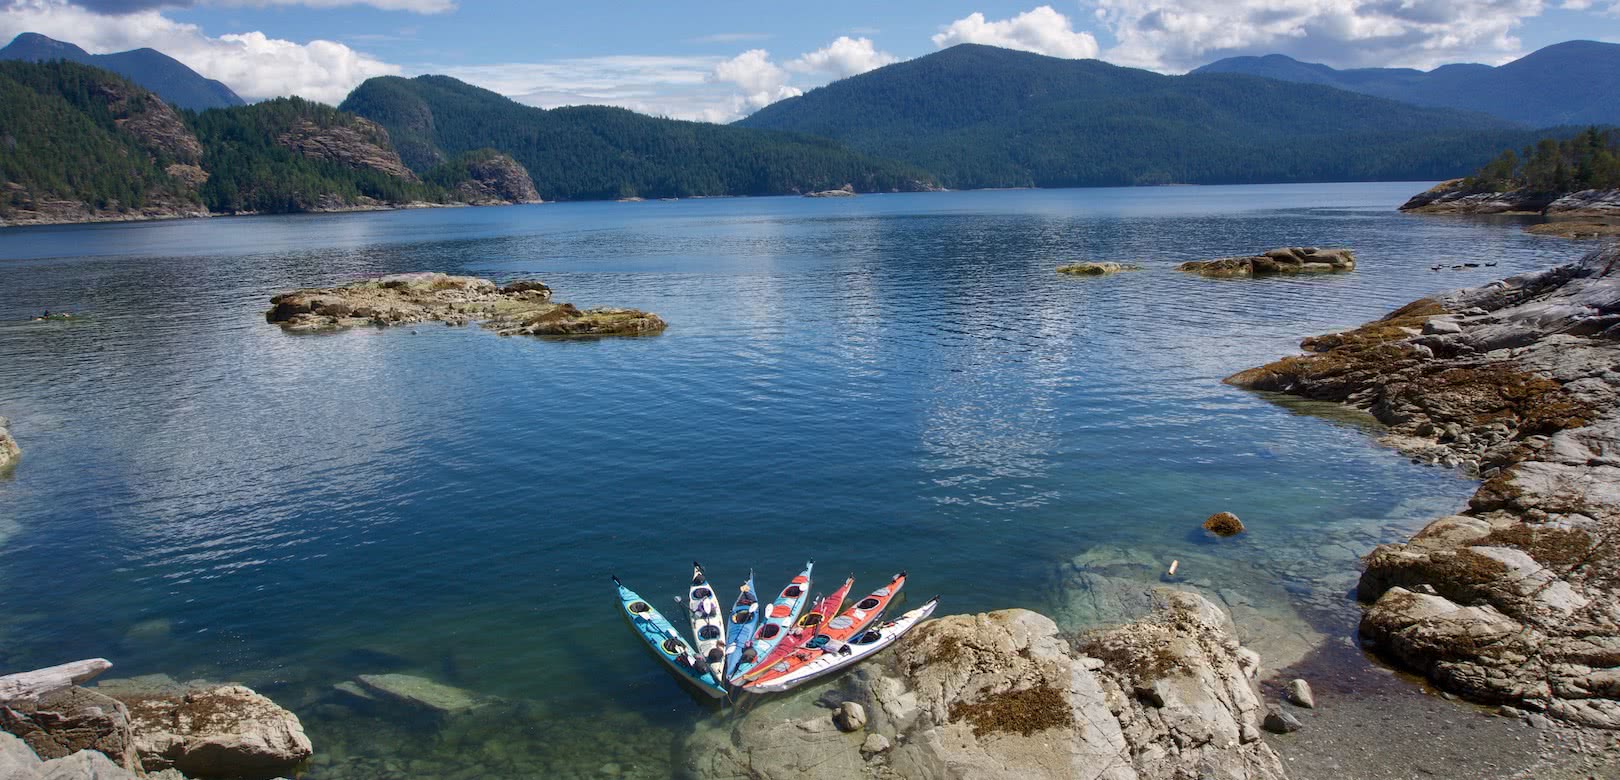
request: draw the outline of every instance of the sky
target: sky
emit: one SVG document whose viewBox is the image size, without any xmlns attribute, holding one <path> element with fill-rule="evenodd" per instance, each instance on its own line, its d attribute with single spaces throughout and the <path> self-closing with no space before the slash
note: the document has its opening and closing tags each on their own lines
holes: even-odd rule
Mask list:
<svg viewBox="0 0 1620 780">
<path fill-rule="evenodd" d="M 1091 58 L 1168 73 L 1180 73 L 1225 56 L 1278 53 L 1338 67 L 1433 67 L 1454 61 L 1499 64 L 1553 43 L 1580 38 L 1620 43 L 1620 0 L 1071 0 L 1046 3 L 936 0 L 818 0 L 808 3 L 717 0 L 603 0 L 578 4 L 539 0 L 0 0 L 0 41 L 22 32 L 38 32 L 101 53 L 152 46 L 253 101 L 291 94 L 335 104 L 367 77 L 444 73 L 540 107 L 588 103 L 618 105 L 661 116 L 725 122 L 831 81 L 963 43 L 984 43 L 1068 58 Z"/>
</svg>

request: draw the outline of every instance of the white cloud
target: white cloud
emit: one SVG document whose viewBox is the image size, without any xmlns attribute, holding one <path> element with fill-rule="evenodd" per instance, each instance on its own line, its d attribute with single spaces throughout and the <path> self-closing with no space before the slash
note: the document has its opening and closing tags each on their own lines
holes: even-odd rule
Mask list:
<svg viewBox="0 0 1620 780">
<path fill-rule="evenodd" d="M 1073 30 L 1069 18 L 1048 6 L 1043 5 L 1005 20 L 989 21 L 982 13 L 976 12 L 943 27 L 932 39 L 935 45 L 942 48 L 963 43 L 983 44 L 1066 58 L 1095 58 L 1099 51 L 1098 41 L 1091 33 Z"/>
<path fill-rule="evenodd" d="M 802 55 L 786 64 L 786 69 L 800 73 L 826 73 L 836 79 L 860 74 L 899 61 L 894 55 L 877 50 L 873 42 L 867 38 L 853 39 L 847 36 L 841 36 L 826 47 Z"/>
<path fill-rule="evenodd" d="M 733 102 L 738 114 L 745 109 L 758 109 L 775 101 L 803 94 L 800 89 L 787 85 L 788 77 L 787 71 L 770 60 L 768 52 L 762 49 L 753 49 L 716 64 L 709 78 L 712 82 L 733 84 L 742 89 L 743 94 L 735 97 Z"/>
<path fill-rule="evenodd" d="M 411 69 L 418 72 L 442 73 L 510 97 L 525 104 L 548 108 L 570 105 L 613 105 L 652 115 L 709 121 L 725 121 L 737 116 L 732 86 L 714 81 L 713 71 L 723 58 L 706 56 L 683 57 L 619 55 L 472 66 L 419 65 Z"/>
<path fill-rule="evenodd" d="M 104 15 L 58 0 L 15 0 L 0 13 L 0 38 L 8 39 L 28 30 L 79 45 L 94 54 L 149 47 L 162 51 L 209 78 L 221 80 L 249 101 L 290 94 L 333 104 L 339 103 L 354 86 L 373 76 L 398 74 L 401 69 L 336 42 L 319 40 L 303 44 L 271 38 L 258 31 L 209 37 L 195 25 L 177 22 L 151 10 L 118 15 Z"/>
<path fill-rule="evenodd" d="M 423 14 L 436 14 L 449 12 L 457 9 L 457 4 L 452 0 L 220 0 L 219 4 L 230 6 L 304 6 L 314 8 L 330 8 L 362 5 L 386 11 L 402 11 Z"/>
<path fill-rule="evenodd" d="M 1182 71 L 1225 56 L 1276 52 L 1337 66 L 1403 66 L 1425 68 L 1456 61 L 1506 61 L 1521 52 L 1521 43 L 1512 33 L 1524 19 L 1540 15 L 1548 4 L 1542 0 L 1228 0 L 1218 3 L 1193 0 L 1090 0 L 1096 18 L 1118 41 L 1103 57 L 1118 64 L 1168 71 Z"/>
</svg>

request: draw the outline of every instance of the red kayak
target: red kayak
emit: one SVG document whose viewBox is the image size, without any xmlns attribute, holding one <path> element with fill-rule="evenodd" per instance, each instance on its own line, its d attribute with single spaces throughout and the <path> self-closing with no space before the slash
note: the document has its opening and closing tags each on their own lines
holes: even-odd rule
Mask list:
<svg viewBox="0 0 1620 780">
<path fill-rule="evenodd" d="M 811 610 L 801 616 L 787 635 L 770 652 L 747 671 L 732 678 L 733 684 L 740 684 L 767 671 L 772 664 L 785 658 L 818 633 L 825 621 L 839 611 L 855 579 L 850 576 L 840 588 L 817 601 Z"/>
<path fill-rule="evenodd" d="M 784 642 L 784 647 L 791 641 L 793 646 L 787 653 L 774 653 L 754 668 L 759 673 L 743 684 L 749 687 L 788 675 L 822 655 L 824 647 L 841 645 L 858 635 L 881 616 L 905 584 L 906 572 L 900 572 L 886 585 L 873 592 L 836 617 L 821 624 L 819 630 L 811 629 L 797 633 Z M 847 583 L 842 591 L 847 591 L 851 583 Z"/>
</svg>

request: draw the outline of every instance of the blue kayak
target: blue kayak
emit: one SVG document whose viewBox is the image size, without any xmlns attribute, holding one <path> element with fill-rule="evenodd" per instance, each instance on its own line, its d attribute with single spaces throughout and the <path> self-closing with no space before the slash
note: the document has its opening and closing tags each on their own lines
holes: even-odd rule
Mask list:
<svg viewBox="0 0 1620 780">
<path fill-rule="evenodd" d="M 728 669 L 727 680 L 736 680 L 738 676 L 747 672 L 769 653 L 786 636 L 789 629 L 798 619 L 810 597 L 811 576 L 814 562 L 810 560 L 802 572 L 791 580 L 764 612 L 763 621 L 749 643 L 743 650 L 733 669 Z"/>
<path fill-rule="evenodd" d="M 741 587 L 739 595 L 730 613 L 727 623 L 727 642 L 725 648 L 725 675 L 728 679 L 734 672 L 744 650 L 751 642 L 759 620 L 758 598 L 755 593 L 753 572 Z"/>
<path fill-rule="evenodd" d="M 621 605 L 632 626 L 640 637 L 674 670 L 709 696 L 719 698 L 726 694 L 725 688 L 709 671 L 687 642 L 683 640 L 668 620 L 639 595 L 625 587 L 616 576 L 612 578 L 618 589 Z"/>
</svg>

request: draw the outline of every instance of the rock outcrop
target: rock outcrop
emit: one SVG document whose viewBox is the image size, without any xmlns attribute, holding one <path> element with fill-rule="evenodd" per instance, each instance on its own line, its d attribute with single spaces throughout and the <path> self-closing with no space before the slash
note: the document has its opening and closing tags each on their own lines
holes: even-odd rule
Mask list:
<svg viewBox="0 0 1620 780">
<path fill-rule="evenodd" d="M 13 465 L 21 455 L 21 449 L 9 429 L 9 419 L 0 416 L 0 471 L 4 471 Z"/>
<path fill-rule="evenodd" d="M 504 335 L 575 336 L 640 335 L 661 332 L 667 324 L 657 315 L 633 309 L 605 308 L 582 310 L 568 303 L 552 303 L 550 287 L 533 280 L 518 281 L 502 287 L 486 279 L 437 273 L 395 274 L 332 288 L 305 289 L 273 296 L 266 320 L 293 331 L 327 330 L 365 325 L 384 326 L 439 321 L 455 326 L 481 320 L 484 327 Z"/>
<path fill-rule="evenodd" d="M 1109 275 L 1122 272 L 1141 270 L 1141 266 L 1112 262 L 1080 262 L 1059 266 L 1056 271 L 1062 274 L 1085 276 L 1098 276 Z"/>
<path fill-rule="evenodd" d="M 856 195 L 853 185 L 846 184 L 839 188 L 806 193 L 805 197 L 817 198 L 838 197 L 852 197 Z"/>
<path fill-rule="evenodd" d="M 1105 780 L 1164 778 L 1284 778 L 1278 756 L 1259 739 L 1260 704 L 1225 615 L 1197 594 L 1163 590 L 1159 610 L 1146 619 L 1085 638 L 1077 650 L 1047 617 L 1024 610 L 950 616 L 923 624 L 886 653 L 842 677 L 751 708 L 747 713 L 699 725 L 684 747 L 684 771 L 698 778 L 1094 778 Z M 851 722 L 849 703 L 865 716 L 860 728 L 845 733 Z"/>
<path fill-rule="evenodd" d="M 455 187 L 453 195 L 456 200 L 472 205 L 497 205 L 540 202 L 541 198 L 527 170 L 507 154 L 493 153 L 488 155 L 467 160 L 466 171 L 467 178 Z"/>
<path fill-rule="evenodd" d="M 1466 214 L 1510 214 L 1543 215 L 1563 218 L 1586 217 L 1620 217 L 1620 190 L 1590 190 L 1560 193 L 1524 189 L 1501 191 L 1472 184 L 1466 179 L 1454 179 L 1440 184 L 1413 197 L 1400 207 L 1401 211 L 1417 213 Z"/>
<path fill-rule="evenodd" d="M 1270 250 L 1260 255 L 1223 258 L 1205 261 L 1189 261 L 1178 266 L 1179 270 L 1209 277 L 1244 277 L 1285 274 L 1345 272 L 1355 268 L 1354 253 L 1348 249 L 1327 249 L 1312 247 L 1288 247 Z"/>
<path fill-rule="evenodd" d="M 194 777 L 270 777 L 289 772 L 311 756 L 314 751 L 297 716 L 244 686 L 203 684 L 173 685 L 109 681 L 96 688 L 126 706 L 141 768 L 149 772 L 173 769 Z"/>
<path fill-rule="evenodd" d="M 118 765 L 99 752 L 88 750 L 49 760 L 42 760 L 22 740 L 0 731 L 0 778 L 7 780 L 137 780 L 141 775 Z M 143 775 L 154 780 L 185 780 L 180 776 Z"/>
<path fill-rule="evenodd" d="M 140 767 L 129 714 L 123 703 L 89 689 L 71 686 L 45 694 L 32 702 L 14 701 L 0 707 L 0 730 L 17 736 L 41 759 L 64 758 L 80 751 L 96 751 L 127 770 Z"/>
<path fill-rule="evenodd" d="M 313 159 L 324 160 L 355 169 L 372 169 L 403 180 L 415 182 L 418 178 L 402 161 L 393 148 L 386 131 L 379 125 L 366 119 L 355 117 L 351 124 L 335 124 L 323 126 L 306 119 L 276 137 L 278 144 Z"/>
<path fill-rule="evenodd" d="M 1385 441 L 1420 460 L 1455 466 L 1486 479 L 1463 514 L 1437 519 L 1407 543 L 1381 546 L 1369 554 L 1357 594 L 1370 604 L 1360 629 L 1382 654 L 1427 676 L 1442 688 L 1485 702 L 1502 703 L 1597 727 L 1620 728 L 1620 409 L 1620 247 L 1610 247 L 1569 264 L 1419 301 L 1353 331 L 1305 340 L 1310 355 L 1292 357 L 1227 378 L 1234 385 L 1349 403 L 1369 410 L 1390 427 Z"/>
</svg>

